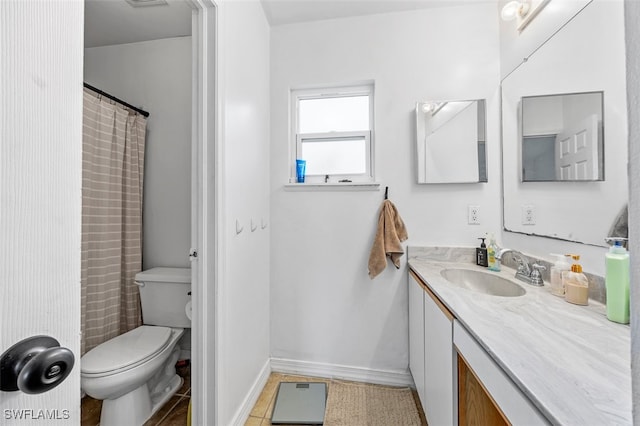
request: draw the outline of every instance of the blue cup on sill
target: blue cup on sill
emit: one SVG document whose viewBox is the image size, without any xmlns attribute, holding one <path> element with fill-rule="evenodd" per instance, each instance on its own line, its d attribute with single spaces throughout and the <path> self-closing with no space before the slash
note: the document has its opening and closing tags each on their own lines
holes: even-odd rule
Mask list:
<svg viewBox="0 0 640 426">
<path fill-rule="evenodd" d="M 304 183 L 305 181 L 306 167 L 306 160 L 297 159 L 296 162 L 296 170 L 297 182 L 300 183 Z"/>
</svg>

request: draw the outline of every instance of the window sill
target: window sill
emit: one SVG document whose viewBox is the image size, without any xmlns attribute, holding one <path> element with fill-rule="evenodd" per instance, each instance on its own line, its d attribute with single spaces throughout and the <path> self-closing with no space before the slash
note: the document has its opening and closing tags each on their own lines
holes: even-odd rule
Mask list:
<svg viewBox="0 0 640 426">
<path fill-rule="evenodd" d="M 289 183 L 284 185 L 284 190 L 287 191 L 377 191 L 380 187 L 380 183 L 374 182 L 344 182 L 342 183 Z"/>
</svg>

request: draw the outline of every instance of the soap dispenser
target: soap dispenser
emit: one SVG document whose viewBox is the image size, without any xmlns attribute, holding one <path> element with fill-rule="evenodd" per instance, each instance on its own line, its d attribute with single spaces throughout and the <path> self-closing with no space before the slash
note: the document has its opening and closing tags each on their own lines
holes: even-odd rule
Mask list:
<svg viewBox="0 0 640 426">
<path fill-rule="evenodd" d="M 487 267 L 488 265 L 487 252 L 487 248 L 485 244 L 485 238 L 477 238 L 481 240 L 481 244 L 479 248 L 476 248 L 476 264 L 479 266 Z"/>
<path fill-rule="evenodd" d="M 607 318 L 612 321 L 628 325 L 630 317 L 629 297 L 630 279 L 630 264 L 629 255 L 623 244 L 628 240 L 625 238 L 607 238 L 606 240 L 611 246 L 609 252 L 605 254 L 605 272 L 606 304 Z"/>
<path fill-rule="evenodd" d="M 581 305 L 588 305 L 588 295 L 589 293 L 588 280 L 582 271 L 582 267 L 578 262 L 581 256 L 573 254 L 575 255 L 570 255 L 574 262 L 571 266 L 571 270 L 562 272 L 562 281 L 565 291 L 565 300 L 570 303 Z"/>
<path fill-rule="evenodd" d="M 565 291 L 562 281 L 562 275 L 563 271 L 568 271 L 571 269 L 571 265 L 567 260 L 567 255 L 559 254 L 552 254 L 551 255 L 556 257 L 557 259 L 555 263 L 550 270 L 550 288 L 551 294 L 556 295 L 554 296 L 564 297 Z"/>
</svg>

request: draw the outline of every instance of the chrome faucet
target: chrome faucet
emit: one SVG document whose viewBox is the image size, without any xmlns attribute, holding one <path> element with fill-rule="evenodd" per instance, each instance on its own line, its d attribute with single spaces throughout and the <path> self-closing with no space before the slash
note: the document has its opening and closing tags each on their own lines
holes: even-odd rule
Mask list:
<svg viewBox="0 0 640 426">
<path fill-rule="evenodd" d="M 495 257 L 497 261 L 502 261 L 503 256 L 508 253 L 511 253 L 514 259 L 519 264 L 515 276 L 515 278 L 535 286 L 543 286 L 544 284 L 542 277 L 541 271 L 546 269 L 545 266 L 535 263 L 531 266 L 524 256 L 517 251 L 507 248 L 499 250 Z"/>
</svg>

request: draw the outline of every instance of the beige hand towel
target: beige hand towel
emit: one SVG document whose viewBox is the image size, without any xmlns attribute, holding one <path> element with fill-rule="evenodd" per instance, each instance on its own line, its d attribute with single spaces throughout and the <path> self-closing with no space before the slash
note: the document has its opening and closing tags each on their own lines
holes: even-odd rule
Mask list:
<svg viewBox="0 0 640 426">
<path fill-rule="evenodd" d="M 408 237 L 405 226 L 395 206 L 390 200 L 386 199 L 383 203 L 380 211 L 375 239 L 371 250 L 368 264 L 369 276 L 372 279 L 382 272 L 387 264 L 386 256 L 390 257 L 396 268 L 399 269 L 400 265 L 400 258 L 404 253 L 401 242 L 406 240 Z"/>
</svg>

